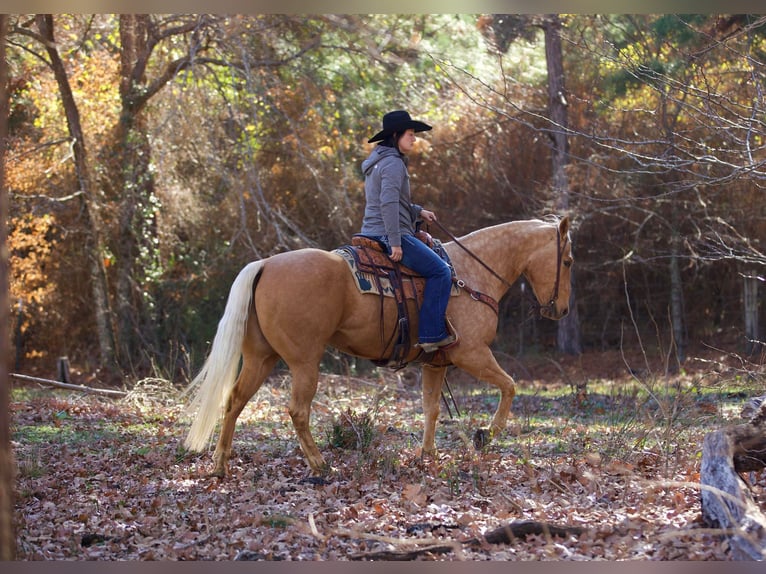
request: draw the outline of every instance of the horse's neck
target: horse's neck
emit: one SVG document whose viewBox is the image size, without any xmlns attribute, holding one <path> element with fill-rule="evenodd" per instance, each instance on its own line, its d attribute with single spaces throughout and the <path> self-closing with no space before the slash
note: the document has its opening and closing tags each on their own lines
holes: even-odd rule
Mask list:
<svg viewBox="0 0 766 574">
<path fill-rule="evenodd" d="M 523 272 L 530 251 L 536 248 L 540 234 L 532 232 L 540 227 L 540 222 L 533 221 L 515 221 L 480 229 L 458 239 L 461 244 L 477 258 L 501 277 L 504 281 L 498 279 L 473 257 L 453 241 L 448 246 L 448 252 L 454 263 L 458 277 L 471 282 L 472 286 L 476 283 L 476 288 L 494 291 L 493 295 L 500 298 Z"/>
</svg>

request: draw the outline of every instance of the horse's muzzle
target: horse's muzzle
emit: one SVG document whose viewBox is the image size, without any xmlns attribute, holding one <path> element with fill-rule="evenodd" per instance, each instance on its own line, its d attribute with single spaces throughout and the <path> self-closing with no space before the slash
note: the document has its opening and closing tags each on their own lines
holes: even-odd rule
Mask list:
<svg viewBox="0 0 766 574">
<path fill-rule="evenodd" d="M 540 306 L 539 312 L 542 317 L 553 320 L 559 320 L 563 318 L 568 315 L 569 311 L 568 305 L 562 309 L 558 309 L 558 308 L 554 301 L 548 304 L 549 305 Z"/>
</svg>

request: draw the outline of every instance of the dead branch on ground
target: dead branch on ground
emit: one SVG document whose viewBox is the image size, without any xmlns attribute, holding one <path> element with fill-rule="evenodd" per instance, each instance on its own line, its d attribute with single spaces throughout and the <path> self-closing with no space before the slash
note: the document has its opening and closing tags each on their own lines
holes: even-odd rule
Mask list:
<svg viewBox="0 0 766 574">
<path fill-rule="evenodd" d="M 766 518 L 755 501 L 750 489 L 739 473 L 761 470 L 766 466 L 766 400 L 762 402 L 748 423 L 729 427 L 708 433 L 704 438 L 700 476 L 702 487 L 702 518 L 708 525 L 720 528 L 728 533 L 732 559 L 740 560 L 766 560 Z"/>
<path fill-rule="evenodd" d="M 118 390 L 106 389 L 99 389 L 82 385 L 71 384 L 53 380 L 14 373 L 8 374 L 12 377 L 22 381 L 42 384 L 81 392 L 99 394 L 111 396 L 125 396 L 126 392 Z"/>
</svg>

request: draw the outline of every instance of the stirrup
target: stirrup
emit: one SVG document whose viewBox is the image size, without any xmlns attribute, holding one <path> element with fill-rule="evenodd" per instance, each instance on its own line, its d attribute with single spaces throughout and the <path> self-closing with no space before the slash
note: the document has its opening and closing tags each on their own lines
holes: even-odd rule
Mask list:
<svg viewBox="0 0 766 574">
<path fill-rule="evenodd" d="M 447 347 L 455 344 L 458 340 L 457 334 L 451 334 L 439 341 L 433 342 L 418 343 L 414 346 L 423 350 L 422 351 L 426 353 L 430 353 L 434 352 L 439 349 Z"/>
</svg>

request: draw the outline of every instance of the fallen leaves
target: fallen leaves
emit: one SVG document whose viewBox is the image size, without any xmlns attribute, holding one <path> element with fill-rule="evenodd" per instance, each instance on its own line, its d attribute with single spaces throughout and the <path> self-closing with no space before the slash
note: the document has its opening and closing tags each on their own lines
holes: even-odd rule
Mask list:
<svg viewBox="0 0 766 574">
<path fill-rule="evenodd" d="M 403 487 L 402 496 L 405 500 L 412 502 L 416 506 L 420 507 L 425 506 L 427 500 L 427 496 L 421 484 L 408 484 Z"/>
<path fill-rule="evenodd" d="M 13 401 L 14 449 L 19 465 L 16 498 L 17 556 L 23 560 L 336 560 L 367 559 L 404 552 L 419 560 L 543 560 L 726 559 L 725 549 L 715 533 L 699 528 L 699 492 L 689 485 L 699 478 L 696 452 L 675 453 L 674 474 L 662 475 L 663 459 L 657 451 L 639 451 L 629 460 L 605 457 L 601 449 L 575 445 L 584 428 L 567 426 L 568 451 L 551 442 L 556 434 L 533 430 L 520 437 L 510 436 L 477 453 L 464 439 L 478 422 L 467 419 L 439 426 L 439 455 L 421 457 L 419 451 L 419 393 L 400 390 L 386 404 L 378 405 L 369 447 L 358 449 L 359 441 L 319 444 L 334 470 L 324 477 L 311 477 L 283 412 L 290 389 L 272 387 L 256 397 L 239 419 L 229 477 L 223 481 L 205 477 L 211 466 L 211 453 L 189 454 L 181 446 L 187 423 L 180 419 L 181 408 L 163 401 L 128 404 L 97 397 L 74 397 L 55 392 Z M 352 413 L 364 412 L 369 390 L 337 382 L 323 404 L 342 405 L 314 416 L 313 425 L 330 430 L 333 416 L 342 416 L 357 438 L 360 426 Z M 505 524 L 530 521 L 576 528 L 577 535 L 554 537 L 538 532 L 507 543 L 463 545 Z M 469 397 L 462 397 L 461 410 L 470 411 Z M 552 417 L 551 424 L 568 424 Z"/>
</svg>

